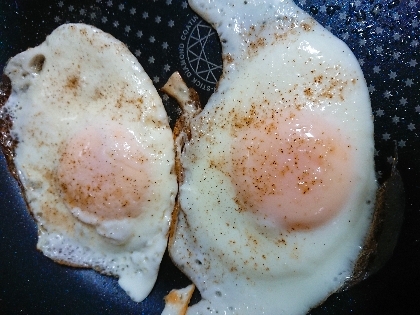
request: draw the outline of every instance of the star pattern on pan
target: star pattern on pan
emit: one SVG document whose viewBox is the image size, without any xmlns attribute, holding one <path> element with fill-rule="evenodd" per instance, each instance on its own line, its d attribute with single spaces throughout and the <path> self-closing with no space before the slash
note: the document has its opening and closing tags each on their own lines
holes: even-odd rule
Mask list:
<svg viewBox="0 0 420 315">
<path fill-rule="evenodd" d="M 183 10 L 187 8 L 188 6 L 186 1 L 177 1 L 167 0 L 161 1 L 153 0 L 156 4 L 156 10 L 152 12 L 149 6 L 142 10 L 142 6 L 134 1 L 125 1 L 97 0 L 88 2 L 84 4 L 75 4 L 74 1 L 65 0 L 61 0 L 56 3 L 57 7 L 54 11 L 62 14 L 56 15 L 53 19 L 57 26 L 63 23 L 75 22 L 79 22 L 93 25 L 103 30 L 112 34 L 124 42 L 137 58 L 141 59 L 142 65 L 144 60 L 151 65 L 155 63 L 156 58 L 152 53 L 159 45 L 164 52 L 170 48 L 167 40 L 161 36 L 156 36 L 153 32 L 153 24 L 158 25 L 159 28 L 154 30 L 162 31 L 165 25 L 168 30 L 176 26 L 176 22 L 167 14 L 164 16 L 158 13 L 166 10 L 161 10 L 159 5 L 163 3 L 169 13 L 176 8 L 170 9 L 174 6 Z M 159 63 L 160 69 L 153 68 L 153 72 L 168 73 L 168 65 L 164 63 Z M 154 83 L 163 82 L 163 78 L 158 75 L 153 78 Z M 148 27 L 144 28 L 141 23 L 136 22 L 139 19 L 145 20 Z M 133 40 L 133 35 L 137 40 Z"/>
</svg>

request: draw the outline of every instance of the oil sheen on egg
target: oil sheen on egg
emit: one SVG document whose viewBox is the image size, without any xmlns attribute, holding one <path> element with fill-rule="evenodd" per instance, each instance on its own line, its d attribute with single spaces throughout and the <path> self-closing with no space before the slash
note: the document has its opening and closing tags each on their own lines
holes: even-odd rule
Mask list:
<svg viewBox="0 0 420 315">
<path fill-rule="evenodd" d="M 119 277 L 119 284 L 134 301 L 141 301 L 146 297 L 154 285 L 161 260 L 167 244 L 167 238 L 177 187 L 174 171 L 174 152 L 172 134 L 162 102 L 151 81 L 137 60 L 121 42 L 96 28 L 81 24 L 65 24 L 56 29 L 42 44 L 19 54 L 11 59 L 5 69 L 5 73 L 12 81 L 12 94 L 2 110 L 2 116 L 10 118 L 13 124 L 10 133 L 17 144 L 13 161 L 18 172 L 28 205 L 39 226 L 38 249 L 51 259 L 67 265 L 93 268 L 103 273 Z"/>
<path fill-rule="evenodd" d="M 188 309 L 187 314 L 304 314 L 321 303 L 349 279 L 371 222 L 377 184 L 374 169 L 373 122 L 367 86 L 358 62 L 348 47 L 290 1 L 270 0 L 229 1 L 207 0 L 190 0 L 191 7 L 216 28 L 222 42 L 224 71 L 216 92 L 212 95 L 203 111 L 189 120 L 190 130 L 180 155 L 183 174 L 180 182 L 178 223 L 169 243 L 170 254 L 174 262 L 193 282 L 201 293 L 202 300 Z"/>
</svg>

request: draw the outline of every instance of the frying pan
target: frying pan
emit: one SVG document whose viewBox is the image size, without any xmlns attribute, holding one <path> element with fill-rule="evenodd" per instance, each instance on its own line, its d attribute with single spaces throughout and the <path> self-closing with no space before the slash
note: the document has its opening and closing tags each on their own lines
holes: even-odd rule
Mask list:
<svg viewBox="0 0 420 315">
<path fill-rule="evenodd" d="M 392 257 L 377 273 L 346 291 L 334 294 L 309 314 L 417 314 L 420 310 L 420 179 L 420 30 L 420 6 L 417 1 L 367 0 L 338 1 L 334 0 L 301 0 L 296 3 L 333 33 L 347 43 L 360 62 L 369 88 L 375 125 L 376 169 L 380 184 L 389 177 L 395 148 L 399 154 L 397 168 L 401 174 L 406 194 L 403 225 Z M 204 105 L 213 91 L 221 72 L 221 48 L 216 32 L 190 9 L 186 1 L 172 0 L 127 1 L 121 0 L 43 0 L 0 0 L 0 66 L 2 70 L 10 57 L 30 47 L 38 45 L 60 24 L 68 22 L 82 22 L 96 26 L 125 43 L 143 66 L 159 90 L 173 71 L 179 71 L 189 85 L 195 87 Z M 28 211 L 16 181 L 9 174 L 4 156 L 0 155 L 0 314 L 160 314 L 164 306 L 163 298 L 171 289 L 185 287 L 190 281 L 174 267 L 166 253 L 163 259 L 157 282 L 149 297 L 141 303 L 135 303 L 119 288 L 116 279 L 88 270 L 61 266 L 51 261 L 36 250 L 37 228 Z M 161 93 L 172 127 L 179 114 L 176 103 Z M 192 298 L 196 303 L 200 298 L 197 292 Z"/>
</svg>

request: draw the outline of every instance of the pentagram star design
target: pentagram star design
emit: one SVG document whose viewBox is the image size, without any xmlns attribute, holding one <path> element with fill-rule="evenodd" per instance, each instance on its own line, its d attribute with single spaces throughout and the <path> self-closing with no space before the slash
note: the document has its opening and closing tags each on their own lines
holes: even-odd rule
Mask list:
<svg viewBox="0 0 420 315">
<path fill-rule="evenodd" d="M 209 26 L 201 22 L 199 22 L 196 26 L 191 35 L 188 42 L 187 51 L 190 64 L 197 76 L 209 83 L 216 83 L 218 79 L 216 75 L 216 71 L 220 71 L 222 67 L 219 63 L 213 62 L 207 52 L 207 46 L 212 40 L 217 41 L 218 39 L 215 31 Z"/>
</svg>

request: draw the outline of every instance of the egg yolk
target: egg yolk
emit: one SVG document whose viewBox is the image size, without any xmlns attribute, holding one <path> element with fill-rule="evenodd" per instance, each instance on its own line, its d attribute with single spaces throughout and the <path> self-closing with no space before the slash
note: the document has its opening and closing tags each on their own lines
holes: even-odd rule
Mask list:
<svg viewBox="0 0 420 315">
<path fill-rule="evenodd" d="M 233 161 L 233 183 L 236 190 L 237 200 L 240 210 L 249 210 L 286 228 L 299 229 L 309 229 L 317 227 L 332 219 L 340 210 L 347 200 L 348 192 L 353 182 L 349 165 L 352 165 L 350 148 L 341 137 L 339 129 L 334 129 L 319 118 L 314 127 L 314 120 L 303 119 L 296 119 L 276 120 L 269 123 L 251 124 L 240 129 L 232 147 Z"/>
<path fill-rule="evenodd" d="M 150 181 L 147 167 L 148 163 L 147 157 L 134 135 L 124 128 L 117 126 L 99 128 L 90 126 L 73 136 L 66 145 L 59 161 L 58 173 L 58 180 L 66 202 L 71 208 L 79 208 L 81 212 L 93 216 L 99 220 L 138 217 L 148 200 Z"/>
</svg>

